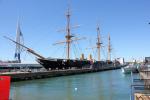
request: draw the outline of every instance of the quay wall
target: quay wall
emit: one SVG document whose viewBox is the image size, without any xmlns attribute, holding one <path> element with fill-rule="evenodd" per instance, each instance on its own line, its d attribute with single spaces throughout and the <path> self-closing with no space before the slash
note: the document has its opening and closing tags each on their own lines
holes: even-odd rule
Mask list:
<svg viewBox="0 0 150 100">
<path fill-rule="evenodd" d="M 111 70 L 119 69 L 122 67 L 120 66 L 116 67 L 105 67 L 98 69 L 76 69 L 60 70 L 45 71 L 35 72 L 18 72 L 10 73 L 12 72 L 8 73 L 0 73 L 0 76 L 11 76 L 11 80 L 12 82 L 19 81 L 29 80 L 38 79 L 48 78 L 53 77 L 64 76 L 71 75 L 80 74 L 87 73 L 98 72 L 102 71 Z"/>
</svg>

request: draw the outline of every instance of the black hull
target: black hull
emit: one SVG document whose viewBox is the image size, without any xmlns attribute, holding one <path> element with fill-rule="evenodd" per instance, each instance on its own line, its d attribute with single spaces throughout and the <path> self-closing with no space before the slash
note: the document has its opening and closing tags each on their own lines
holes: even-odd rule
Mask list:
<svg viewBox="0 0 150 100">
<path fill-rule="evenodd" d="M 93 63 L 92 67 L 95 69 L 99 69 L 103 67 L 113 67 L 113 62 L 101 61 L 97 61 Z"/>
<path fill-rule="evenodd" d="M 57 68 L 58 69 L 68 69 L 73 67 L 77 68 L 90 67 L 91 63 L 90 65 L 90 61 L 86 60 L 73 60 L 59 59 L 37 59 L 38 63 L 40 63 L 44 68 L 48 70 L 49 69 L 53 70 Z"/>
<path fill-rule="evenodd" d="M 107 61 L 97 61 L 93 63 L 92 68 L 95 69 L 99 69 L 111 67 L 118 67 L 122 66 L 122 64 L 121 66 L 119 62 L 115 62 L 109 61 L 105 60 Z"/>
</svg>

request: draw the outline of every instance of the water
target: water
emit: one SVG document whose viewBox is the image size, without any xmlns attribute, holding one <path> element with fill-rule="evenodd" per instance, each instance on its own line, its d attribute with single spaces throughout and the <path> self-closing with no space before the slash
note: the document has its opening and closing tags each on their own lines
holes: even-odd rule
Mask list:
<svg viewBox="0 0 150 100">
<path fill-rule="evenodd" d="M 68 76 L 58 77 L 44 79 L 27 81 L 17 82 L 12 83 L 11 88 L 11 99 L 14 100 L 129 100 L 130 98 L 130 88 L 131 80 L 130 75 L 125 75 L 121 73 L 121 70 L 113 70 L 111 71 L 99 72 L 95 73 L 85 74 Z"/>
</svg>

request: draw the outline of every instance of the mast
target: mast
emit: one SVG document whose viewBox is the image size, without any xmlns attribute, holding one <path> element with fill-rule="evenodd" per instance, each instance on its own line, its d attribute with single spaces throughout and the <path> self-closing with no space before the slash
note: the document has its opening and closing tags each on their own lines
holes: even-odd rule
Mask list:
<svg viewBox="0 0 150 100">
<path fill-rule="evenodd" d="M 101 49 L 101 43 L 102 45 L 101 41 L 100 32 L 100 28 L 98 24 L 96 29 L 97 31 L 97 39 L 96 46 L 94 46 L 86 49 L 90 49 L 97 48 L 97 54 L 98 52 L 97 56 L 98 54 L 98 59 L 96 60 L 100 61 L 101 59 L 101 55 L 100 57 L 101 53 L 100 55 Z"/>
<path fill-rule="evenodd" d="M 52 45 L 61 44 L 65 43 L 67 45 L 66 52 L 66 59 L 69 60 L 70 58 L 70 52 L 71 44 L 72 42 L 84 39 L 87 39 L 85 37 L 79 38 L 78 38 L 73 35 L 72 36 L 71 29 L 79 27 L 79 25 L 73 26 L 71 26 L 70 21 L 71 13 L 70 12 L 70 8 L 69 5 L 66 13 L 67 24 L 65 29 L 59 30 L 58 31 L 58 32 L 65 31 L 66 33 L 66 37 L 65 35 L 66 40 L 64 41 L 57 42 Z"/>
<path fill-rule="evenodd" d="M 23 42 L 23 39 L 22 41 L 23 37 L 22 32 L 21 33 L 20 24 L 18 20 L 17 24 L 16 35 L 16 42 L 19 43 Z M 21 50 L 21 46 L 18 44 L 16 44 L 16 46 L 14 58 L 20 63 L 21 63 L 21 56 L 20 58 Z"/>
<path fill-rule="evenodd" d="M 68 61 L 70 58 L 70 46 L 71 38 L 73 37 L 70 32 L 71 31 L 70 28 L 70 18 L 71 14 L 70 13 L 70 9 L 68 7 L 68 10 L 66 14 L 67 21 L 66 32 L 66 37 L 65 35 L 67 47 L 66 50 L 67 54 L 66 52 L 67 56 Z"/>
<path fill-rule="evenodd" d="M 101 44 L 100 39 L 100 29 L 98 24 L 97 27 L 97 44 L 96 42 L 97 46 L 98 56 L 98 61 L 102 60 L 100 58 L 100 50 L 102 42 Z"/>
<path fill-rule="evenodd" d="M 108 34 L 108 61 L 111 61 L 111 51 L 110 38 L 110 34 Z"/>
</svg>

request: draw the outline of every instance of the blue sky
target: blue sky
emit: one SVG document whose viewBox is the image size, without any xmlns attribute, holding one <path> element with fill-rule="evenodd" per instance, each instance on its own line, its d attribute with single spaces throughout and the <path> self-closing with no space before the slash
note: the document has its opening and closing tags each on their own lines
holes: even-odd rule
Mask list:
<svg viewBox="0 0 150 100">
<path fill-rule="evenodd" d="M 97 31 L 96 33 L 96 26 L 99 22 L 100 27 L 103 45 L 104 45 L 103 50 L 101 53 L 102 59 L 106 59 L 107 56 L 106 51 L 107 42 L 107 38 L 108 32 L 111 36 L 111 42 L 113 50 L 112 51 L 112 58 L 119 57 L 124 57 L 126 61 L 134 58 L 138 59 L 141 57 L 149 56 L 150 49 L 149 45 L 150 37 L 150 25 L 148 24 L 150 21 L 150 5 L 149 7 L 150 1 L 148 0 L 71 0 L 71 25 L 80 25 L 80 27 L 72 30 L 72 33 L 79 37 L 87 37 L 87 39 L 83 40 L 73 43 L 72 48 L 73 48 L 71 56 L 72 58 L 77 57 L 83 52 L 84 52 L 86 58 L 91 53 L 95 58 L 97 54 L 93 52 L 96 50 L 86 50 L 87 47 L 95 45 Z M 55 46 L 51 45 L 55 42 L 65 40 L 64 35 L 65 37 L 65 32 L 57 32 L 57 30 L 64 28 L 66 24 L 66 20 L 65 13 L 67 8 L 68 0 L 0 0 L 0 60 L 10 60 L 14 58 L 15 45 L 9 41 L 3 38 L 4 35 L 8 36 L 14 39 L 16 34 L 16 29 L 18 17 L 20 17 L 20 25 L 22 32 L 24 36 L 25 44 L 26 46 L 30 47 L 42 55 L 46 57 L 65 57 L 65 48 L 63 44 Z M 35 62 L 35 56 L 31 55 L 24 51 L 22 55 L 22 60 L 26 62 Z"/>
</svg>

